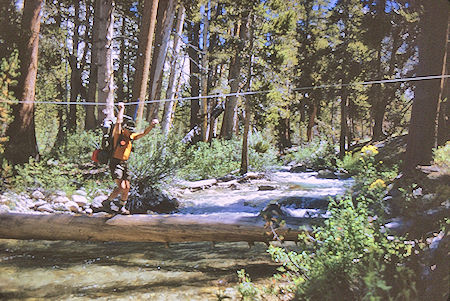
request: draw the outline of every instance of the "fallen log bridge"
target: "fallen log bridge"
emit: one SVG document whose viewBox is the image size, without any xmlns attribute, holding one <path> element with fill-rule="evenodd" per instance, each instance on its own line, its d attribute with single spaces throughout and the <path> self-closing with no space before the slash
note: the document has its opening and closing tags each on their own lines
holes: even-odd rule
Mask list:
<svg viewBox="0 0 450 301">
<path fill-rule="evenodd" d="M 318 223 L 320 219 L 286 217 L 282 219 L 287 223 L 273 232 L 262 216 L 239 216 L 235 217 L 231 214 L 185 215 L 138 215 L 95 216 L 60 214 L 49 215 L 44 214 L 4 213 L 0 216 L 0 238 L 13 239 L 71 240 L 80 241 L 110 241 L 133 242 L 196 242 L 200 241 L 223 242 L 235 242 L 239 241 L 256 242 L 267 242 L 281 237 L 286 241 L 296 241 L 299 233 L 303 231 L 310 231 L 313 224 Z"/>
</svg>

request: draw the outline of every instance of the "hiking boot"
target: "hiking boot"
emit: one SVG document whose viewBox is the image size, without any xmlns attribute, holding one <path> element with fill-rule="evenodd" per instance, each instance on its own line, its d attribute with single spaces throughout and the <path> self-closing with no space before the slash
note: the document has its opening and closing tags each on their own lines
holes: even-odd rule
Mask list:
<svg viewBox="0 0 450 301">
<path fill-rule="evenodd" d="M 130 211 L 128 209 L 127 210 L 125 206 L 122 206 L 119 211 L 120 214 L 125 215 L 130 215 Z"/>
</svg>

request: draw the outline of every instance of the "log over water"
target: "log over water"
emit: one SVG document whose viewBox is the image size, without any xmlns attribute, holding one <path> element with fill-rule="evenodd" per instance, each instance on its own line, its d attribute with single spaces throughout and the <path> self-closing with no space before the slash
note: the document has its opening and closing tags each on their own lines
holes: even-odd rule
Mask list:
<svg viewBox="0 0 450 301">
<path fill-rule="evenodd" d="M 230 214 L 186 215 L 118 215 L 110 217 L 106 216 L 79 216 L 64 214 L 47 215 L 41 214 L 3 213 L 0 217 L 0 238 L 15 239 L 69 240 L 84 241 L 111 241 L 134 242 L 196 242 L 201 241 L 224 242 L 235 242 L 242 241 L 253 242 L 258 241 L 267 242 L 275 239 L 263 218 L 259 216 L 234 216 Z M 276 234 L 283 237 L 285 241 L 296 241 L 300 231 L 311 231 L 311 225 L 320 219 L 286 217 L 284 226 L 276 230 Z"/>
</svg>

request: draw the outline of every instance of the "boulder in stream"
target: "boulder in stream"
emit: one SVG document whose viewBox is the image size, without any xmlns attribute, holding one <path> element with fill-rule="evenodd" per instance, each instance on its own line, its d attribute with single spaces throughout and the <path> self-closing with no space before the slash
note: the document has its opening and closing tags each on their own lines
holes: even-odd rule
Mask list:
<svg viewBox="0 0 450 301">
<path fill-rule="evenodd" d="M 170 196 L 165 192 L 156 189 L 150 188 L 145 188 L 143 193 L 130 196 L 128 203 L 128 207 L 131 214 L 145 214 L 150 212 L 165 213 L 172 213 L 178 210 L 180 204 L 178 200 Z"/>
</svg>

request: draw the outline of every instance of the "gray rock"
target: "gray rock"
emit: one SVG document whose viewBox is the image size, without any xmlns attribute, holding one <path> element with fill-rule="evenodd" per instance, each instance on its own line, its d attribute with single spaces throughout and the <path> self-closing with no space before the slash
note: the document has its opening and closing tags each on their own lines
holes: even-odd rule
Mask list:
<svg viewBox="0 0 450 301">
<path fill-rule="evenodd" d="M 35 208 L 35 209 L 48 203 L 44 200 L 38 200 L 33 204 L 33 208 Z"/>
<path fill-rule="evenodd" d="M 77 213 L 81 211 L 81 209 L 77 203 L 73 201 L 70 201 L 66 203 L 65 204 L 66 209 L 67 209 L 72 212 Z"/>
<path fill-rule="evenodd" d="M 262 185 L 258 186 L 258 191 L 270 191 L 275 190 L 279 187 L 271 185 L 270 185 Z"/>
<path fill-rule="evenodd" d="M 291 173 L 300 173 L 305 172 L 307 171 L 307 167 L 303 165 L 296 165 L 298 166 L 293 166 L 290 170 Z"/>
<path fill-rule="evenodd" d="M 54 213 L 55 211 L 50 204 L 47 203 L 37 208 L 37 211 L 43 212 Z"/>
<path fill-rule="evenodd" d="M 171 213 L 177 211 L 180 205 L 178 200 L 176 198 L 172 198 L 166 193 L 155 189 L 147 188 L 139 197 L 131 196 L 127 206 L 131 213 L 146 213 L 149 211 L 161 213 Z"/>
<path fill-rule="evenodd" d="M 40 191 L 39 190 L 35 190 L 32 194 L 31 197 L 34 199 L 45 199 L 45 195 Z"/>
<path fill-rule="evenodd" d="M 338 177 L 333 171 L 325 169 L 326 170 L 319 170 L 317 176 L 317 178 L 324 179 L 337 179 Z"/>
<path fill-rule="evenodd" d="M 51 205 L 51 208 L 55 211 L 60 211 L 64 212 L 69 210 L 68 209 L 66 205 L 66 203 L 55 203 Z"/>
<path fill-rule="evenodd" d="M 93 210 L 91 208 L 87 208 L 83 211 L 87 214 L 93 214 Z"/>
<path fill-rule="evenodd" d="M 102 202 L 104 202 L 108 197 L 104 195 L 100 195 L 100 196 L 95 197 L 92 202 L 90 206 L 94 213 L 98 212 L 103 211 L 103 206 Z"/>
<path fill-rule="evenodd" d="M 66 196 L 57 196 L 53 198 L 52 197 L 52 202 L 55 203 L 66 203 L 70 201 Z"/>
<path fill-rule="evenodd" d="M 88 200 L 87 200 L 86 196 L 75 194 L 73 195 L 72 196 L 72 201 L 76 203 L 77 204 L 82 207 L 82 206 L 86 206 L 88 204 Z"/>
<path fill-rule="evenodd" d="M 83 189 L 79 189 L 75 191 L 74 194 L 74 195 L 78 195 L 87 197 L 87 192 Z"/>
<path fill-rule="evenodd" d="M 0 205 L 0 213 L 6 213 L 10 211 L 10 209 L 7 205 L 1 204 Z"/>
</svg>

